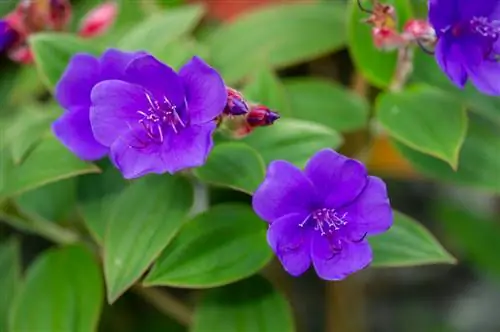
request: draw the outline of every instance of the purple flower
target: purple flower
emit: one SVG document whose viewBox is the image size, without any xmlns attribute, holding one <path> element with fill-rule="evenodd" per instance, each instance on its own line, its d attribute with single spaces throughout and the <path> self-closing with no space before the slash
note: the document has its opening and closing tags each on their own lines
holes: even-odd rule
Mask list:
<svg viewBox="0 0 500 332">
<path fill-rule="evenodd" d="M 17 32 L 14 30 L 6 20 L 0 20 L 0 52 L 2 52 L 7 49 L 14 43 L 15 43 L 18 36 Z"/>
<path fill-rule="evenodd" d="M 65 110 L 62 116 L 52 124 L 52 129 L 58 139 L 71 151 L 83 160 L 98 160 L 107 154 L 108 148 L 97 142 L 93 134 L 90 123 L 90 108 L 91 102 L 90 97 L 92 89 L 98 82 L 109 79 L 124 79 L 124 70 L 128 63 L 135 58 L 145 53 L 143 52 L 128 53 L 113 49 L 109 49 L 99 59 L 89 54 L 77 54 L 71 60 L 56 87 L 55 96 L 59 103 Z"/>
<path fill-rule="evenodd" d="M 213 145 L 212 134 L 216 127 L 215 118 L 223 112 L 227 97 L 224 82 L 218 73 L 199 58 L 195 57 L 181 68 L 179 74 L 150 55 L 144 55 L 133 60 L 126 68 L 126 82 L 121 80 L 110 80 L 99 83 L 94 88 L 91 95 L 92 103 L 90 118 L 93 132 L 98 142 L 110 149 L 110 159 L 126 178 L 134 178 L 150 173 L 174 173 L 185 168 L 201 166 L 205 161 Z"/>
<path fill-rule="evenodd" d="M 287 272 L 294 276 L 302 275 L 313 264 L 318 276 L 326 280 L 340 280 L 370 264 L 372 260 L 372 252 L 366 236 L 382 233 L 392 226 L 392 212 L 384 182 L 379 178 L 367 175 L 366 167 L 359 162 L 341 155 L 330 149 L 325 149 L 315 154 L 309 161 L 303 171 L 286 161 L 274 161 L 269 165 L 266 178 L 253 196 L 253 208 L 260 217 L 270 223 L 267 235 L 268 242 L 278 257 Z"/>
<path fill-rule="evenodd" d="M 435 52 L 437 62 L 454 84 L 463 88 L 468 78 L 483 93 L 495 95 L 500 94 L 500 64 L 498 58 L 500 51 L 499 38 L 500 34 L 500 1 L 496 0 L 429 0 L 429 20 L 436 32 L 438 39 Z"/>
</svg>

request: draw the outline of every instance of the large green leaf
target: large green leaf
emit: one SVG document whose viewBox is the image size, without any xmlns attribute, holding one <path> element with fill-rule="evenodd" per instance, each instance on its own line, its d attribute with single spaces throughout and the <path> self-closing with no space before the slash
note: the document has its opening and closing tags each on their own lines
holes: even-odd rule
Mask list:
<svg viewBox="0 0 500 332">
<path fill-rule="evenodd" d="M 295 331 L 291 309 L 286 300 L 268 281 L 259 276 L 255 276 L 228 286 L 208 290 L 202 298 L 196 309 L 192 332 L 256 332 L 291 332 Z"/>
<path fill-rule="evenodd" d="M 47 184 L 82 174 L 99 172 L 99 168 L 94 165 L 82 161 L 75 156 L 58 141 L 52 135 L 42 140 L 39 144 L 19 166 L 15 167 L 11 164 L 3 167 L 4 174 L 0 186 L 0 196 L 13 196 L 27 191 L 32 190 Z"/>
<path fill-rule="evenodd" d="M 498 134 L 500 127 L 495 124 L 472 117 L 469 119 L 469 128 L 468 133 L 461 150 L 458 169 L 454 171 L 443 161 L 421 153 L 395 141 L 395 146 L 410 163 L 419 171 L 438 180 L 485 189 L 500 193 L 500 177 L 498 173 L 500 169 L 500 137 Z"/>
<path fill-rule="evenodd" d="M 103 174 L 90 174 L 82 176 L 78 178 L 78 199 L 80 211 L 87 227 L 94 238 L 98 243 L 102 244 L 107 224 L 110 211 L 109 207 L 127 184 L 121 173 L 108 161 L 104 161 L 99 164 L 103 170 Z"/>
<path fill-rule="evenodd" d="M 252 148 L 245 144 L 237 142 L 229 142 L 216 145 L 205 164 L 194 171 L 197 176 L 204 181 L 218 185 L 224 186 L 250 194 L 252 194 L 263 180 L 265 173 L 265 164 L 261 156 Z"/>
<path fill-rule="evenodd" d="M 30 191 L 26 192 L 15 198 L 16 203 L 23 213 L 29 216 L 35 216 L 35 218 L 42 218 L 49 221 L 57 222 L 61 222 L 66 220 L 74 210 L 76 205 L 76 178 L 70 178 L 64 180 L 55 182 Z"/>
<path fill-rule="evenodd" d="M 500 250 L 500 228 L 495 220 L 491 220 L 474 214 L 465 208 L 451 205 L 452 204 L 446 204 L 438 207 L 437 211 L 437 215 L 445 229 L 446 233 L 450 239 L 450 243 L 454 243 L 465 259 L 470 260 L 475 266 L 486 271 L 497 278 L 500 278 L 500 262 L 498 258 L 498 253 Z"/>
<path fill-rule="evenodd" d="M 236 21 L 222 26 L 211 33 L 207 39 L 214 66 L 220 69 L 225 80 L 229 83 L 233 83 L 253 73 L 255 69 L 264 65 L 273 68 L 280 68 L 312 59 L 335 51 L 341 48 L 345 42 L 345 5 L 338 1 L 333 3 L 294 4 L 275 6 L 268 6 L 240 17 Z"/>
<path fill-rule="evenodd" d="M 266 224 L 258 218 L 249 206 L 235 204 L 228 204 L 214 207 L 210 210 L 196 217 L 185 225 L 175 239 L 163 252 L 144 282 L 147 285 L 166 285 L 178 287 L 203 288 L 227 284 L 254 274 L 270 261 L 272 253 L 266 241 Z"/>
<path fill-rule="evenodd" d="M 323 79 L 309 78 L 293 78 L 285 81 L 285 88 L 290 102 L 292 117 L 307 120 L 323 124 L 337 131 L 350 131 L 362 128 L 367 125 L 369 112 L 369 106 L 365 99 L 337 84 Z"/>
<path fill-rule="evenodd" d="M 277 159 L 287 160 L 299 166 L 303 166 L 310 157 L 319 150 L 325 148 L 336 148 L 340 146 L 342 142 L 342 137 L 335 131 L 318 123 L 294 119 L 281 119 L 272 126 L 268 127 L 258 128 L 248 136 L 241 140 L 259 152 L 267 163 Z"/>
<path fill-rule="evenodd" d="M 184 6 L 159 12 L 151 16 L 130 29 L 117 44 L 119 48 L 132 51 L 141 50 L 147 51 L 153 54 L 162 53 L 164 48 L 172 42 L 187 34 L 198 24 L 204 13 L 204 8 L 199 5 L 192 5 L 190 6 Z"/>
<path fill-rule="evenodd" d="M 455 169 L 458 165 L 459 155 L 467 130 L 467 117 L 465 109 L 460 101 L 439 90 L 428 86 L 415 86 L 403 92 L 381 94 L 377 100 L 377 116 L 379 120 L 391 136 L 414 149 L 441 159 L 447 162 Z"/>
<path fill-rule="evenodd" d="M 7 327 L 8 317 L 11 310 L 13 300 L 19 288 L 21 277 L 21 268 L 19 243 L 14 239 L 10 239 L 6 242 L 0 243 L 0 287 L 1 291 L 0 300 L 0 331 L 7 331 Z"/>
<path fill-rule="evenodd" d="M 183 178 L 166 175 L 160 176 L 153 175 L 140 179 L 124 190 L 114 203 L 110 207 L 109 219 L 104 241 L 104 269 L 107 288 L 107 294 L 108 302 L 112 303 L 141 276 L 153 261 L 169 243 L 182 225 L 189 209 L 193 202 L 193 189 L 189 182 Z"/>
<path fill-rule="evenodd" d="M 67 66 L 72 56 L 78 52 L 83 52 L 98 55 L 101 51 L 100 47 L 96 46 L 96 43 L 89 40 L 85 40 L 80 38 L 75 35 L 56 33 L 39 33 L 30 37 L 29 41 L 34 57 L 36 65 L 42 80 L 50 90 L 53 90 Z"/>
<path fill-rule="evenodd" d="M 370 237 L 369 241 L 372 247 L 374 256 L 373 266 L 381 267 L 402 266 L 410 266 L 428 264 L 445 263 L 452 264 L 456 261 L 440 244 L 429 231 L 417 222 L 404 214 L 394 211 L 394 224 L 387 232 L 377 236 Z"/>
<path fill-rule="evenodd" d="M 457 100 L 459 100 L 472 111 L 483 116 L 500 125 L 500 99 L 496 96 L 491 96 L 480 93 L 471 83 L 467 84 L 464 89 L 461 89 L 451 83 L 451 82 L 438 66 L 434 58 L 423 52 L 416 52 L 414 64 L 415 68 L 412 78 L 413 81 L 429 84 L 444 91 Z"/>
<path fill-rule="evenodd" d="M 372 27 L 367 24 L 363 24 L 362 20 L 368 18 L 369 14 L 362 11 L 358 6 L 357 1 L 349 1 L 348 18 L 348 42 L 350 54 L 354 62 L 356 67 L 364 76 L 368 80 L 373 84 L 382 88 L 387 88 L 391 83 L 396 68 L 397 56 L 397 51 L 385 52 L 375 48 L 371 31 Z M 412 15 L 412 8 L 409 0 L 388 0 L 383 2 L 385 4 L 390 4 L 395 6 L 395 11 L 398 16 L 398 21 L 400 28 Z M 360 0 L 365 8 L 371 8 L 373 2 L 369 0 Z"/>
<path fill-rule="evenodd" d="M 273 72 L 265 68 L 261 70 L 257 71 L 253 77 L 251 82 L 245 87 L 244 91 L 245 98 L 252 102 L 262 104 L 280 113 L 282 116 L 289 113 L 290 106 L 286 96 L 283 84 Z"/>
<path fill-rule="evenodd" d="M 103 288 L 101 274 L 95 257 L 85 248 L 78 246 L 71 246 L 45 252 L 31 265 L 27 272 L 25 284 L 16 299 L 10 322 L 10 332 L 40 331 L 66 331 L 91 332 L 96 330 L 99 317 L 102 306 L 103 294 Z"/>
<path fill-rule="evenodd" d="M 16 164 L 20 163 L 34 146 L 39 143 L 44 134 L 48 133 L 50 129 L 50 125 L 56 118 L 59 112 L 57 110 L 50 108 L 43 108 L 39 106 L 25 106 L 12 121 L 12 122 L 7 128 L 5 135 L 6 143 L 11 151 L 13 160 Z"/>
</svg>

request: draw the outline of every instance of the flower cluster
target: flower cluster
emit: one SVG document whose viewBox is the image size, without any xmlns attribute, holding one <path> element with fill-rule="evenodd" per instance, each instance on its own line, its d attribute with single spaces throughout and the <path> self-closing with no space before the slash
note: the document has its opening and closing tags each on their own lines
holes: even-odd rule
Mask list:
<svg viewBox="0 0 500 332">
<path fill-rule="evenodd" d="M 500 63 L 498 62 L 500 53 L 499 45 L 500 29 L 500 1 L 496 0 L 467 1 L 447 0 L 429 0 L 429 19 L 437 34 L 438 39 L 435 51 L 436 61 L 453 83 L 459 87 L 463 88 L 468 79 L 483 93 L 494 95 L 500 94 Z"/>
<path fill-rule="evenodd" d="M 27 40 L 30 35 L 43 31 L 65 31 L 71 19 L 71 3 L 67 0 L 21 0 L 16 8 L 4 18 L 0 20 L 0 52 L 6 51 L 9 57 L 14 61 L 25 64 L 32 63 L 33 59 Z M 117 6 L 116 2 L 110 2 L 99 5 L 87 14 L 82 20 L 78 34 L 82 37 L 95 37 L 105 33 L 115 20 L 117 10 Z"/>
<path fill-rule="evenodd" d="M 309 161 L 303 171 L 285 161 L 274 161 L 269 165 L 266 178 L 253 196 L 253 208 L 260 217 L 269 223 L 267 238 L 269 244 L 277 255 L 285 270 L 293 276 L 300 275 L 313 265 L 319 277 L 328 280 L 340 280 L 353 273 L 368 266 L 372 260 L 372 252 L 366 237 L 387 231 L 392 226 L 392 213 L 385 184 L 380 178 L 368 176 L 365 166 L 357 161 L 343 156 L 329 149 L 318 151 Z"/>
<path fill-rule="evenodd" d="M 216 127 L 216 119 L 223 111 L 227 102 L 226 88 L 222 79 L 216 71 L 196 56 L 177 72 L 145 52 L 126 53 L 111 48 L 99 58 L 86 54 L 78 54 L 73 57 L 56 88 L 56 98 L 66 111 L 53 125 L 53 132 L 71 151 L 84 160 L 97 160 L 108 154 L 113 163 L 127 179 L 139 177 L 148 173 L 174 173 L 182 169 L 203 165 L 213 145 L 212 135 Z"/>
</svg>

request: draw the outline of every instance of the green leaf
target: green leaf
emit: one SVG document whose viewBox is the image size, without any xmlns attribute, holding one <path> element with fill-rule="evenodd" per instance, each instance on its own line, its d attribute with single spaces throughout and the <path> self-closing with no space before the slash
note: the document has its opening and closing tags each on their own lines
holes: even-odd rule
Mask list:
<svg viewBox="0 0 500 332">
<path fill-rule="evenodd" d="M 111 209 L 104 241 L 104 269 L 107 288 L 108 303 L 112 303 L 141 276 L 173 238 L 182 225 L 193 202 L 193 189 L 189 182 L 183 178 L 166 175 L 161 176 L 150 176 L 140 179 L 127 188 L 109 208 Z"/>
<path fill-rule="evenodd" d="M 99 317 L 102 306 L 103 288 L 101 274 L 95 257 L 85 248 L 77 246 L 45 251 L 28 269 L 25 283 L 14 304 L 10 322 L 10 331 L 14 332 L 37 331 L 66 331 L 91 332 L 96 330 Z"/>
<path fill-rule="evenodd" d="M 171 67 L 178 70 L 194 56 L 197 56 L 202 58 L 206 58 L 207 56 L 206 48 L 195 40 L 190 38 L 184 38 L 172 42 L 153 54 L 161 61 L 168 64 Z"/>
<path fill-rule="evenodd" d="M 315 122 L 323 124 L 337 131 L 351 131 L 365 127 L 367 125 L 369 112 L 369 106 L 365 99 L 353 93 L 341 86 L 333 82 L 322 79 L 304 77 L 289 79 L 284 81 L 286 92 L 290 102 L 292 117 Z"/>
<path fill-rule="evenodd" d="M 27 191 L 32 190 L 50 183 L 76 176 L 88 173 L 96 173 L 100 171 L 96 166 L 82 161 L 75 156 L 53 137 L 51 136 L 44 139 L 18 167 L 9 166 L 5 170 L 3 186 L 0 181 L 0 196 L 12 196 L 20 194 Z"/>
<path fill-rule="evenodd" d="M 66 68 L 72 56 L 78 52 L 83 52 L 98 55 L 101 51 L 100 47 L 96 47 L 96 43 L 89 40 L 85 40 L 71 34 L 53 33 L 37 33 L 29 38 L 29 42 L 33 53 L 36 65 L 42 80 L 50 90 L 53 90 Z"/>
<path fill-rule="evenodd" d="M 27 106 L 20 111 L 12 121 L 12 123 L 7 127 L 5 140 L 12 154 L 13 160 L 16 164 L 20 163 L 34 146 L 39 143 L 43 136 L 50 132 L 50 125 L 56 118 L 58 114 L 54 109 L 37 106 L 33 105 L 34 106 Z"/>
<path fill-rule="evenodd" d="M 395 146 L 410 163 L 417 170 L 425 174 L 438 180 L 489 190 L 500 194 L 500 178 L 497 173 L 500 169 L 500 138 L 498 134 L 500 127 L 492 123 L 471 117 L 469 120 L 469 129 L 460 154 L 459 165 L 458 169 L 454 172 L 445 162 L 414 150 L 402 144 L 395 142 Z"/>
<path fill-rule="evenodd" d="M 78 178 L 78 197 L 79 207 L 85 223 L 90 232 L 96 241 L 102 245 L 108 220 L 108 216 L 110 211 L 109 207 L 116 198 L 125 187 L 127 183 L 120 172 L 108 161 L 104 161 L 100 163 L 103 173 L 101 174 L 90 174 L 82 176 Z"/>
<path fill-rule="evenodd" d="M 0 288 L 2 291 L 0 298 L 0 330 L 7 331 L 8 317 L 11 310 L 12 302 L 18 291 L 21 278 L 21 273 L 20 250 L 18 241 L 12 238 L 0 244 Z"/>
<path fill-rule="evenodd" d="M 272 126 L 268 127 L 258 128 L 253 132 L 242 140 L 259 152 L 264 159 L 266 163 L 279 159 L 287 160 L 299 166 L 303 166 L 310 157 L 319 150 L 325 148 L 336 148 L 340 146 L 343 140 L 341 136 L 335 131 L 320 124 L 316 123 L 293 119 L 281 119 Z"/>
<path fill-rule="evenodd" d="M 153 54 L 162 53 L 164 48 L 172 42 L 188 34 L 200 21 L 204 13 L 204 7 L 197 5 L 191 5 L 171 9 L 152 15 L 148 18 L 130 29 L 117 44 L 120 49 L 133 51 L 142 50 L 147 51 Z"/>
<path fill-rule="evenodd" d="M 362 20 L 368 18 L 369 14 L 362 11 L 358 6 L 357 1 L 349 1 L 348 16 L 348 43 L 350 54 L 357 68 L 369 82 L 378 87 L 383 88 L 387 88 L 391 83 L 396 68 L 397 56 L 397 51 L 390 52 L 379 50 L 375 48 L 371 31 L 372 27 L 367 24 L 363 24 Z M 407 22 L 407 20 L 413 16 L 410 0 L 386 0 L 383 4 L 390 4 L 395 6 L 395 11 L 398 17 L 398 24 L 400 27 Z M 365 8 L 371 8 L 373 2 L 369 0 L 360 0 Z"/>
<path fill-rule="evenodd" d="M 439 207 L 437 211 L 437 216 L 441 221 L 445 231 L 450 238 L 450 242 L 454 242 L 458 249 L 461 249 L 464 257 L 472 262 L 475 266 L 486 271 L 497 278 L 500 278 L 500 262 L 498 259 L 498 253 L 500 249 L 500 228 L 495 220 L 491 220 L 475 215 L 466 209 L 451 205 L 450 203 Z"/>
<path fill-rule="evenodd" d="M 255 69 L 264 65 L 273 68 L 281 68 L 306 61 L 336 51 L 344 46 L 345 42 L 345 5 L 340 2 L 331 2 L 333 3 L 295 4 L 272 6 L 268 6 L 241 16 L 233 22 L 222 26 L 211 33 L 206 40 L 212 59 L 212 64 L 219 69 L 227 83 L 232 84 L 253 73 Z"/>
<path fill-rule="evenodd" d="M 31 216 L 35 215 L 38 218 L 42 218 L 49 221 L 57 222 L 61 222 L 66 220 L 74 210 L 76 203 L 76 178 L 70 178 L 64 180 L 55 182 L 30 191 L 26 192 L 15 198 L 15 201 L 17 205 L 26 215 Z"/>
<path fill-rule="evenodd" d="M 399 212 L 394 211 L 394 224 L 387 232 L 377 236 L 369 237 L 369 241 L 373 249 L 374 259 L 372 266 L 381 267 L 389 267 L 408 266 L 443 263 L 452 264 L 456 263 L 455 258 L 448 253 L 427 229 L 411 218 Z"/>
<path fill-rule="evenodd" d="M 243 92 L 246 98 L 249 101 L 262 104 L 278 112 L 282 115 L 289 114 L 290 105 L 289 105 L 283 84 L 275 74 L 267 69 L 263 69 L 258 71 L 249 84 L 245 88 Z"/>
<path fill-rule="evenodd" d="M 437 65 L 435 58 L 423 52 L 417 52 L 415 55 L 414 67 L 415 67 L 412 80 L 416 82 L 421 82 L 432 85 L 444 91 L 457 100 L 459 100 L 472 111 L 500 125 L 500 99 L 496 96 L 491 96 L 480 93 L 471 83 L 467 84 L 465 88 L 461 89 L 452 84 L 448 78 Z"/>
<path fill-rule="evenodd" d="M 455 170 L 458 166 L 459 155 L 467 130 L 467 117 L 466 112 L 460 101 L 434 88 L 426 86 L 415 86 L 410 89 L 402 92 L 380 94 L 377 100 L 377 115 L 379 120 L 392 137 L 414 149 L 441 159 L 447 162 Z"/>
<path fill-rule="evenodd" d="M 218 185 L 224 186 L 250 194 L 253 193 L 263 180 L 265 173 L 265 164 L 261 156 L 252 148 L 245 144 L 237 142 L 217 144 L 210 154 L 206 163 L 201 167 L 194 170 L 196 176 L 204 181 Z"/>
<path fill-rule="evenodd" d="M 205 293 L 196 309 L 192 332 L 231 332 L 235 331 L 242 332 L 275 332 L 282 331 L 291 332 L 295 331 L 291 308 L 284 297 L 266 280 L 258 275 L 240 282 L 220 288 L 210 289 Z"/>
<path fill-rule="evenodd" d="M 179 234 L 163 252 L 144 281 L 146 286 L 163 285 L 191 288 L 207 288 L 227 284 L 247 277 L 257 272 L 271 260 L 272 253 L 266 241 L 266 223 L 259 219 L 250 207 L 238 204 L 217 205 L 206 212 L 195 217 L 182 228 Z"/>
</svg>

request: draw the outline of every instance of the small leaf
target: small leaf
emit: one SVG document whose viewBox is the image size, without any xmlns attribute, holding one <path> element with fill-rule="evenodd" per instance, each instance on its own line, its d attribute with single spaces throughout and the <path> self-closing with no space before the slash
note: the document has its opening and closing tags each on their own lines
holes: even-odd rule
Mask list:
<svg viewBox="0 0 500 332">
<path fill-rule="evenodd" d="M 147 51 L 153 54 L 160 53 L 170 43 L 189 33 L 200 21 L 204 13 L 204 7 L 197 5 L 192 5 L 188 6 L 184 6 L 163 11 L 150 16 L 145 20 L 136 25 L 129 30 L 118 43 L 118 48 L 133 51 L 142 50 Z"/>
<path fill-rule="evenodd" d="M 315 122 L 320 123 L 338 131 L 351 131 L 365 127 L 367 125 L 369 112 L 369 105 L 363 98 L 353 93 L 341 86 L 332 82 L 326 80 L 313 78 L 294 78 L 289 79 L 284 82 L 287 95 L 290 101 L 292 117 Z"/>
<path fill-rule="evenodd" d="M 237 142 L 229 142 L 216 145 L 205 164 L 201 167 L 194 170 L 195 174 L 204 181 L 218 185 L 224 186 L 250 194 L 253 193 L 263 180 L 265 173 L 265 164 L 261 156 L 252 148 L 245 144 Z"/>
<path fill-rule="evenodd" d="M 7 331 L 7 327 L 8 317 L 11 310 L 13 300 L 19 289 L 21 277 L 21 273 L 20 250 L 18 241 L 12 238 L 0 244 L 0 288 L 2 293 L 0 297 L 0 331 Z"/>
<path fill-rule="evenodd" d="M 455 258 L 448 253 L 427 229 L 411 218 L 399 212 L 394 211 L 394 224 L 387 232 L 377 236 L 370 237 L 369 241 L 373 249 L 374 259 L 372 266 L 378 267 L 409 266 L 440 263 L 453 264 L 456 262 Z"/>
<path fill-rule="evenodd" d="M 440 181 L 444 181 L 489 190 L 500 194 L 500 177 L 498 173 L 500 169 L 500 138 L 498 134 L 500 127 L 493 123 L 475 118 L 471 117 L 469 121 L 469 130 L 461 151 L 457 170 L 453 171 L 445 162 L 414 150 L 402 144 L 395 142 L 395 146 L 410 163 L 417 170 Z"/>
<path fill-rule="evenodd" d="M 437 215 L 443 225 L 445 230 L 451 241 L 456 243 L 457 247 L 462 250 L 465 258 L 470 260 L 476 266 L 486 271 L 497 278 L 500 278 L 500 262 L 498 259 L 498 253 L 500 249 L 500 228 L 495 220 L 489 220 L 473 214 L 464 208 L 448 204 L 438 207 Z"/>
<path fill-rule="evenodd" d="M 38 107 L 32 107 L 28 106 L 20 111 L 16 117 L 6 130 L 6 143 L 10 148 L 14 162 L 19 165 L 31 149 L 39 143 L 43 136 L 50 131 L 50 125 L 56 118 L 58 112 L 51 109 L 35 109 Z"/>
<path fill-rule="evenodd" d="M 91 332 L 96 330 L 99 317 L 102 306 L 103 290 L 102 280 L 97 261 L 89 251 L 83 247 L 77 246 L 71 246 L 58 249 L 49 250 L 43 253 L 28 269 L 25 283 L 14 304 L 10 322 L 10 331 L 14 332 L 37 331 L 68 331 Z"/>
<path fill-rule="evenodd" d="M 252 102 L 264 105 L 278 112 L 282 115 L 289 114 L 290 105 L 289 104 L 285 92 L 283 84 L 274 73 L 266 69 L 257 72 L 253 79 L 245 88 L 243 92 L 246 98 L 247 99 Z"/>
<path fill-rule="evenodd" d="M 193 189 L 189 182 L 183 178 L 166 175 L 160 176 L 152 175 L 139 180 L 124 190 L 118 198 L 110 207 L 109 219 L 104 241 L 104 269 L 107 288 L 108 303 L 112 303 L 139 278 L 173 238 L 182 225 L 193 202 Z"/>
<path fill-rule="evenodd" d="M 328 3 L 295 4 L 268 6 L 241 16 L 233 22 L 222 26 L 211 33 L 206 41 L 209 48 L 213 65 L 220 70 L 227 83 L 232 84 L 252 74 L 255 69 L 265 65 L 275 69 L 307 61 L 338 50 L 345 44 L 345 5 L 339 2 L 332 2 Z"/>
<path fill-rule="evenodd" d="M 295 331 L 291 309 L 286 300 L 268 281 L 258 275 L 228 286 L 208 290 L 202 298 L 196 309 L 192 332 L 231 332 L 235 331 L 242 332 L 275 332 L 279 331 L 290 332 Z"/>
<path fill-rule="evenodd" d="M 258 128 L 248 136 L 241 140 L 261 154 L 266 163 L 279 159 L 287 160 L 299 166 L 303 166 L 312 155 L 319 150 L 325 148 L 331 148 L 335 149 L 341 145 L 343 139 L 338 133 L 331 129 L 320 124 L 316 123 L 293 119 L 280 119 L 273 125 L 269 127 Z"/>
<path fill-rule="evenodd" d="M 357 69 L 362 73 L 365 78 L 378 87 L 383 88 L 387 88 L 391 83 L 396 68 L 397 58 L 397 51 L 390 52 L 379 50 L 375 48 L 372 36 L 372 27 L 367 24 L 363 24 L 362 20 L 368 18 L 369 14 L 362 11 L 358 6 L 357 1 L 349 1 L 348 15 L 348 41 L 349 51 Z M 383 4 L 394 5 L 398 18 L 398 23 L 399 27 L 406 23 L 412 16 L 412 8 L 409 0 L 386 0 Z M 373 2 L 369 0 L 362 0 L 361 2 L 364 8 L 371 8 Z"/>
<path fill-rule="evenodd" d="M 79 205 L 85 224 L 94 238 L 98 243 L 102 244 L 104 237 L 110 211 L 109 207 L 116 198 L 126 186 L 127 182 L 116 168 L 108 161 L 106 160 L 99 163 L 103 170 L 103 174 L 90 174 L 82 176 L 78 178 L 78 199 Z"/>
<path fill-rule="evenodd" d="M 423 86 L 414 86 L 412 89 L 397 93 L 388 93 L 380 95 L 377 100 L 377 118 L 391 135 L 402 143 L 421 152 L 437 157 L 449 163 L 452 168 L 456 169 L 458 165 L 459 154 L 467 131 L 467 117 L 465 109 L 459 100 L 431 87 Z"/>
<path fill-rule="evenodd" d="M 192 288 L 204 288 L 227 284 L 247 277 L 257 272 L 272 259 L 272 253 L 266 241 L 266 224 L 255 215 L 251 208 L 245 205 L 228 204 L 216 206 L 204 213 L 197 216 L 183 227 L 179 234 L 163 252 L 144 281 L 146 286 L 161 285 Z"/>
<path fill-rule="evenodd" d="M 100 172 L 98 168 L 94 165 L 82 161 L 75 156 L 69 151 L 58 141 L 53 136 L 44 139 L 18 167 L 11 166 L 4 169 L 4 186 L 0 181 L 0 196 L 14 196 L 50 183 L 83 174 Z"/>
<path fill-rule="evenodd" d="M 27 215 L 35 215 L 39 218 L 54 222 L 61 222 L 66 220 L 74 210 L 76 203 L 76 178 L 70 178 L 64 180 L 55 182 L 30 191 L 26 192 L 15 198 L 16 205 Z"/>
<path fill-rule="evenodd" d="M 82 52 L 98 55 L 101 51 L 99 47 L 96 47 L 95 42 L 82 39 L 74 35 L 58 33 L 37 33 L 30 37 L 29 41 L 34 57 L 36 65 L 42 80 L 50 90 L 53 90 L 66 68 L 71 58 L 75 53 Z"/>
</svg>

